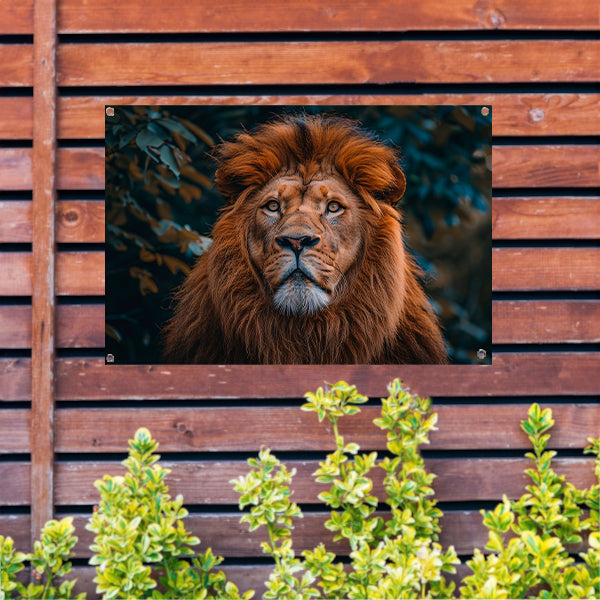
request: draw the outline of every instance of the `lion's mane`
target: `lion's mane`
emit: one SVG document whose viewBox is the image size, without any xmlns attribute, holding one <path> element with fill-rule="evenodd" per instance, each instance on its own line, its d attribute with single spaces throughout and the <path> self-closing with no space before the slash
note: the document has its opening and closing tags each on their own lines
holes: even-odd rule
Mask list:
<svg viewBox="0 0 600 600">
<path fill-rule="evenodd" d="M 172 363 L 227 364 L 380 364 L 443 363 L 447 360 L 443 339 L 435 316 L 418 281 L 418 269 L 404 247 L 400 217 L 394 206 L 404 192 L 405 180 L 394 151 L 365 133 L 350 120 L 302 115 L 284 118 L 261 126 L 253 133 L 241 133 L 218 149 L 216 183 L 227 202 L 213 229 L 213 242 L 209 250 L 201 256 L 175 296 L 174 315 L 165 328 L 165 358 Z M 279 173 L 296 173 L 308 183 L 315 174 L 324 171 L 339 173 L 364 204 L 361 226 L 362 250 L 357 261 L 346 275 L 347 284 L 344 294 L 318 313 L 298 317 L 282 314 L 274 309 L 272 300 L 250 260 L 246 239 L 255 209 L 251 196 Z"/>
</svg>

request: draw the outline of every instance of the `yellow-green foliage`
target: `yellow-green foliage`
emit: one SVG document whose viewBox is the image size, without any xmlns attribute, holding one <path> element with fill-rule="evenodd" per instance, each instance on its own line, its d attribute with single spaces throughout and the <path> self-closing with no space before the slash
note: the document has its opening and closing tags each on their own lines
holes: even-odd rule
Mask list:
<svg viewBox="0 0 600 600">
<path fill-rule="evenodd" d="M 437 415 L 431 412 L 431 400 L 411 394 L 397 379 L 389 385 L 376 426 L 386 432 L 388 456 L 379 461 L 376 453 L 362 454 L 357 443 L 345 441 L 338 428 L 338 419 L 357 414 L 368 399 L 345 381 L 307 395 L 303 410 L 317 413 L 319 421 L 329 421 L 336 445 L 314 474 L 317 481 L 329 487 L 318 496 L 331 510 L 325 525 L 335 540 L 346 540 L 350 548 L 350 564 L 345 565 L 322 544 L 297 556 L 292 546 L 293 519 L 303 517 L 300 509 L 291 499 L 294 470 L 288 470 L 267 448 L 248 461 L 251 471 L 231 482 L 240 496 L 240 507 L 250 509 L 242 518 L 252 531 L 265 526 L 269 538 L 261 547 L 276 563 L 266 585 L 265 599 L 338 598 L 453 598 L 458 590 L 459 598 L 600 598 L 599 484 L 580 490 L 553 471 L 551 462 L 556 453 L 547 449 L 553 422 L 551 410 L 532 405 L 522 426 L 534 449 L 526 455 L 534 465 L 525 471 L 532 481 L 518 501 L 504 497 L 494 510 L 481 512 L 489 537 L 484 553 L 478 549 L 466 564 L 471 571 L 457 589 L 444 573 L 455 573 L 459 561 L 452 545 L 444 550 L 438 542 L 442 512 L 437 508 L 432 485 L 435 475 L 427 472 L 418 446 L 428 443 L 429 432 L 435 429 Z M 192 547 L 200 542 L 183 527 L 187 515 L 181 495 L 172 500 L 164 480 L 169 471 L 158 464 L 157 445 L 146 428 L 139 429 L 130 443 L 125 476 L 106 476 L 96 483 L 101 500 L 87 527 L 95 536 L 90 563 L 96 566 L 97 591 L 107 600 L 126 598 L 241 598 L 237 587 L 213 569 L 223 561 L 209 550 L 197 556 Z M 65 600 L 73 597 L 74 580 L 68 580 L 76 539 L 71 517 L 46 524 L 32 554 L 16 553 L 12 539 L 0 536 L 0 600 L 50 599 Z M 382 468 L 385 498 L 374 497 L 371 472 Z M 35 581 L 26 587 L 15 578 L 30 562 Z M 586 452 L 595 454 L 595 476 L 600 479 L 599 440 L 591 440 Z M 587 550 L 576 560 L 569 553 L 568 546 L 586 541 Z M 374 512 L 384 501 L 391 509 L 386 519 Z M 241 597 L 247 600 L 254 594 L 250 590 Z"/>
<path fill-rule="evenodd" d="M 266 598 L 454 598 L 455 584 L 446 580 L 443 573 L 453 573 L 459 561 L 452 545 L 444 551 L 438 542 L 440 510 L 436 506 L 431 485 L 435 475 L 427 473 L 418 446 L 428 443 L 428 433 L 436 427 L 437 415 L 431 412 L 430 400 L 412 394 L 396 379 L 388 388 L 389 397 L 382 400 L 381 416 L 374 423 L 387 434 L 387 449 L 392 456 L 378 461 L 376 453 L 360 454 L 357 443 L 346 443 L 338 429 L 339 418 L 361 412 L 357 405 L 368 401 L 354 387 L 342 382 L 306 395 L 308 401 L 302 408 L 316 413 L 320 422 L 326 419 L 331 423 L 336 447 L 314 474 L 318 482 L 331 486 L 318 496 L 332 511 L 325 527 L 334 533 L 333 540 L 346 539 L 350 547 L 350 565 L 346 568 L 322 545 L 303 553 L 303 560 L 296 558 L 291 542 L 292 517 L 302 517 L 300 509 L 290 501 L 292 476 L 268 450 L 262 451 L 258 461 L 250 459 L 251 473 L 232 482 L 240 495 L 240 508 L 251 505 L 250 513 L 241 518 L 255 528 L 266 525 L 271 542 L 262 549 L 275 558 L 276 566 L 267 585 Z M 552 470 L 551 461 L 556 453 L 546 449 L 553 423 L 551 410 L 533 404 L 522 426 L 535 451 L 526 454 L 535 465 L 526 471 L 533 482 L 517 502 L 506 498 L 492 511 L 482 511 L 489 538 L 485 554 L 476 548 L 473 558 L 466 563 L 473 573 L 465 577 L 459 589 L 460 598 L 600 598 L 600 542 L 598 530 L 598 485 L 580 491 Z M 374 514 L 380 500 L 372 494 L 373 484 L 369 473 L 376 468 L 384 469 L 385 500 L 392 512 L 386 520 Z M 576 562 L 565 547 L 580 542 L 585 534 L 589 548 Z M 586 451 L 598 455 L 598 440 L 592 440 Z M 596 475 L 600 478 L 600 465 L 596 458 Z"/>
</svg>

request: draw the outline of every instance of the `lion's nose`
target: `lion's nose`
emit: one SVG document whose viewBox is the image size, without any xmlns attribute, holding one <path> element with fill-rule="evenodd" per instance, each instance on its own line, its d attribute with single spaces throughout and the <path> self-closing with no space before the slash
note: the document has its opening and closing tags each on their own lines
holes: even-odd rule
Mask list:
<svg viewBox="0 0 600 600">
<path fill-rule="evenodd" d="M 305 248 L 313 247 L 320 242 L 320 238 L 316 236 L 307 236 L 309 235 L 297 237 L 291 236 L 278 236 L 276 239 L 277 244 L 284 248 L 287 247 L 292 249 L 297 255 Z"/>
</svg>

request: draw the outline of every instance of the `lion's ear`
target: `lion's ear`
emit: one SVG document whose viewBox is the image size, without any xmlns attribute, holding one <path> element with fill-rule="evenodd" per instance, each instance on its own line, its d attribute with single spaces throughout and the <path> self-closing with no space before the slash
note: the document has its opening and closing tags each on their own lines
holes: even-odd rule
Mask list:
<svg viewBox="0 0 600 600">
<path fill-rule="evenodd" d="M 394 207 L 404 194 L 406 187 L 406 179 L 404 173 L 398 165 L 390 162 L 388 165 L 389 169 L 387 180 L 387 185 L 377 193 L 374 195 L 378 200 L 389 204 Z"/>
</svg>

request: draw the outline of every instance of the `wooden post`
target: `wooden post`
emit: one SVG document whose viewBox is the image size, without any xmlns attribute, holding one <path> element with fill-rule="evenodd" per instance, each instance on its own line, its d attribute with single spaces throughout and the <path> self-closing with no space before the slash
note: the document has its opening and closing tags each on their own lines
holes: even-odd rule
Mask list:
<svg viewBox="0 0 600 600">
<path fill-rule="evenodd" d="M 56 137 L 56 0 L 45 0 L 34 4 L 34 113 L 33 136 L 33 230 L 32 309 L 32 400 L 31 433 L 31 529 L 32 545 L 46 521 L 53 517 L 54 428 L 54 339 L 55 285 L 55 177 Z"/>
</svg>

